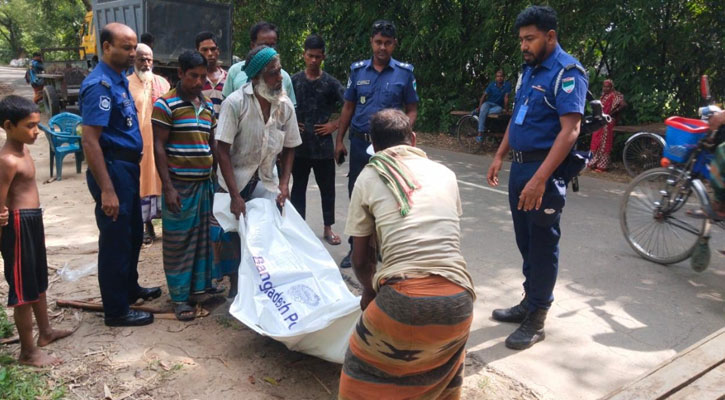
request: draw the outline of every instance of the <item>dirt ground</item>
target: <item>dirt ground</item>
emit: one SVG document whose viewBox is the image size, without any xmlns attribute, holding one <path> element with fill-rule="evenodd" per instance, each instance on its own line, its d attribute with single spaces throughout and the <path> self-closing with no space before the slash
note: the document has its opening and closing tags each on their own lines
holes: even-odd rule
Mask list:
<svg viewBox="0 0 725 400">
<path fill-rule="evenodd" d="M 102 314 L 56 307 L 55 299 L 101 300 L 95 272 L 73 281 L 62 278 L 64 271 L 76 271 L 95 264 L 97 256 L 97 230 L 93 214 L 94 204 L 88 192 L 84 174 L 76 174 L 73 156 L 66 157 L 62 181 L 49 181 L 49 150 L 46 138 L 42 135 L 30 149 L 36 162 L 37 178 L 44 215 L 47 252 L 50 266 L 48 294 L 51 322 L 55 326 L 77 329 L 71 337 L 50 345 L 47 349 L 64 360 L 64 364 L 49 371 L 57 383 L 67 386 L 67 398 L 76 399 L 263 399 L 336 399 L 340 370 L 339 365 L 287 350 L 282 344 L 258 334 L 244 326 L 227 313 L 229 302 L 220 304 L 207 316 L 188 323 L 160 318 L 151 326 L 131 328 L 108 328 L 103 323 Z M 516 381 L 490 367 L 474 356 L 469 356 L 466 361 L 463 399 L 539 399 L 539 395 Z M 142 250 L 139 266 L 140 282 L 143 286 L 161 286 L 165 292 L 162 297 L 147 304 L 159 308 L 170 309 L 162 265 L 160 240 Z M 32 98 L 32 92 L 22 79 L 23 71 L 11 72 L 3 67 L 4 95 L 13 90 L 17 94 Z M 0 351 L 18 356 L 19 344 L 0 346 Z M 5 302 L 8 286 L 4 280 L 0 280 L 0 296 Z M 5 133 L 0 128 L 0 144 L 5 142 Z M 7 73 L 14 78 L 8 82 Z"/>
</svg>

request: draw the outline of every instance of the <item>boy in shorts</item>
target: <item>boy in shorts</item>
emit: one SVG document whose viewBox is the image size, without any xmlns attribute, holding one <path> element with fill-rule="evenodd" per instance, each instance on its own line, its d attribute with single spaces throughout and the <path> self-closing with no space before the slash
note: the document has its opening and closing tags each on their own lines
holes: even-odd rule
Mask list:
<svg viewBox="0 0 725 400">
<path fill-rule="evenodd" d="M 11 95 L 0 100 L 0 122 L 7 135 L 7 139 L 0 151 L 0 232 L 0 249 L 4 263 L 4 274 L 9 286 L 8 307 L 14 308 L 14 319 L 20 338 L 21 348 L 19 358 L 21 364 L 39 367 L 59 364 L 61 360 L 38 349 L 68 335 L 71 331 L 54 330 L 50 326 L 47 310 L 46 293 L 48 279 L 44 231 L 38 191 L 35 179 L 35 166 L 26 145 L 34 143 L 39 134 L 38 127 L 40 116 L 37 106 L 23 97 Z M 33 313 L 39 329 L 37 344 L 33 342 Z"/>
</svg>

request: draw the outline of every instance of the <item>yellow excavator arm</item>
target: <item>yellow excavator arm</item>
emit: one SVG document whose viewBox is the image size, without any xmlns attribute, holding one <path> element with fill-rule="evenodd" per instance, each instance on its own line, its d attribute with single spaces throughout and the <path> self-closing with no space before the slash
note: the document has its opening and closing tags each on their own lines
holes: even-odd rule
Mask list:
<svg viewBox="0 0 725 400">
<path fill-rule="evenodd" d="M 83 58 L 90 59 L 97 54 L 96 45 L 96 35 L 94 23 L 93 12 L 89 10 L 85 15 L 83 24 L 81 27 L 80 35 L 81 39 L 81 47 L 85 50 L 80 52 L 79 57 Z"/>
</svg>

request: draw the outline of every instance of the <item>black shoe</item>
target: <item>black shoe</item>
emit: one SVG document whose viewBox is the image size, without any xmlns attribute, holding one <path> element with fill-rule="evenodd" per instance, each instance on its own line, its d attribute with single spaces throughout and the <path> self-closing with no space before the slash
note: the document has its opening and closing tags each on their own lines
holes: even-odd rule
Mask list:
<svg viewBox="0 0 725 400">
<path fill-rule="evenodd" d="M 495 309 L 492 313 L 492 318 L 497 321 L 502 322 L 508 322 L 519 323 L 523 322 L 528 312 L 527 296 L 517 305 L 506 309 Z"/>
<path fill-rule="evenodd" d="M 352 267 L 351 258 L 351 252 L 349 252 L 342 260 L 340 264 L 340 268 L 350 268 Z"/>
<path fill-rule="evenodd" d="M 160 287 L 156 287 L 146 288 L 140 287 L 135 297 L 129 298 L 129 304 L 135 304 L 138 299 L 149 300 L 161 297 L 162 292 Z"/>
<path fill-rule="evenodd" d="M 104 322 L 106 326 L 141 326 L 150 324 L 154 322 L 154 317 L 151 313 L 143 311 L 134 310 L 130 310 L 126 315 L 120 317 L 110 318 L 105 318 Z"/>
<path fill-rule="evenodd" d="M 506 347 L 516 350 L 521 350 L 526 349 L 532 346 L 536 343 L 545 339 L 544 324 L 548 310 L 544 309 L 538 309 L 529 313 L 519 327 L 510 335 L 508 337 L 505 342 Z"/>
</svg>

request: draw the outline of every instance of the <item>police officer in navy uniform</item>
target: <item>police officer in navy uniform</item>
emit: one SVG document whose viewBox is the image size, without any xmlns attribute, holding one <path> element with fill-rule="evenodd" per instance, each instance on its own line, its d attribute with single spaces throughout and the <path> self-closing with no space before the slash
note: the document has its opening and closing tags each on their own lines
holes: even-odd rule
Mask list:
<svg viewBox="0 0 725 400">
<path fill-rule="evenodd" d="M 84 80 L 79 92 L 83 129 L 82 143 L 88 162 L 87 183 L 91 194 L 96 203 L 95 212 L 99 235 L 98 276 L 105 317 L 105 324 L 109 326 L 138 326 L 153 323 L 153 315 L 147 312 L 132 310 L 128 307 L 140 298 L 147 299 L 156 298 L 161 295 L 160 287 L 142 288 L 138 283 L 137 265 L 143 237 L 143 228 L 139 192 L 139 166 L 143 145 L 134 103 L 128 88 L 128 82 L 122 72 L 133 64 L 137 42 L 135 32 L 128 26 L 112 22 L 102 29 L 100 36 L 103 52 L 102 60 Z"/>
<path fill-rule="evenodd" d="M 392 54 L 397 44 L 396 28 L 392 22 L 378 19 L 373 25 L 370 39 L 373 55 L 371 59 L 359 61 L 352 64 L 346 90 L 344 94 L 344 103 L 341 113 L 335 151 L 335 158 L 340 165 L 342 157 L 348 153 L 343 141 L 346 130 L 350 127 L 350 156 L 348 188 L 349 195 L 351 195 L 356 179 L 370 158 L 366 151 L 371 143 L 369 133 L 369 120 L 374 113 L 387 108 L 395 108 L 403 110 L 409 118 L 412 127 L 417 117 L 417 104 L 419 100 L 416 90 L 416 82 L 411 64 L 398 61 L 392 58 Z M 340 263 L 341 268 L 351 268 L 350 253 Z"/>
<path fill-rule="evenodd" d="M 519 328 L 506 339 L 506 346 L 513 349 L 525 349 L 544 339 L 544 324 L 548 310 L 553 302 L 553 291 L 558 271 L 559 241 L 561 233 L 559 223 L 565 200 L 566 184 L 572 175 L 572 150 L 578 135 L 585 106 L 588 81 L 586 72 L 575 58 L 562 50 L 557 39 L 557 15 L 551 7 L 531 6 L 520 13 L 515 22 L 525 63 L 517 87 L 513 116 L 487 174 L 488 183 L 492 186 L 498 185 L 498 176 L 504 157 L 511 153 L 512 161 L 509 179 L 509 199 L 517 245 L 522 255 L 525 297 L 519 304 L 507 309 L 493 310 L 493 320 L 520 323 Z"/>
</svg>

